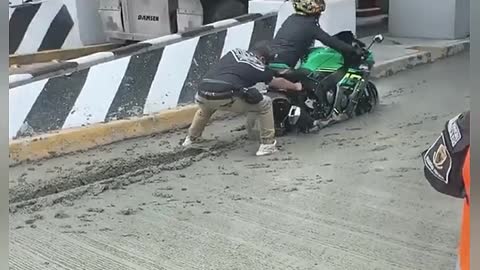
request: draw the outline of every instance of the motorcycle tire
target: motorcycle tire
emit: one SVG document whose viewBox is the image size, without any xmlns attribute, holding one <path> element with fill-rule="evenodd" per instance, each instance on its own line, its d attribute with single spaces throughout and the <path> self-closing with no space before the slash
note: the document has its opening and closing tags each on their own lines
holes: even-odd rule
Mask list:
<svg viewBox="0 0 480 270">
<path fill-rule="evenodd" d="M 309 133 L 310 131 L 314 126 L 314 120 L 313 118 L 309 116 L 308 112 L 306 111 L 302 108 L 300 117 L 297 122 L 295 127 L 299 132 L 304 133 Z"/>
<path fill-rule="evenodd" d="M 279 92 L 273 91 L 266 92 L 266 96 L 270 97 L 272 101 L 272 106 L 274 118 L 275 130 L 275 136 L 280 137 L 286 135 L 287 132 L 291 130 L 291 128 L 288 123 L 288 119 L 287 119 L 289 111 L 290 111 L 291 103 L 288 97 L 284 94 Z"/>
<path fill-rule="evenodd" d="M 379 96 L 378 91 L 376 86 L 373 82 L 369 81 L 368 81 L 365 88 L 365 92 L 362 93 L 362 95 L 359 100 L 357 106 L 355 110 L 355 115 L 358 116 L 368 113 L 372 112 L 378 104 L 379 102 Z"/>
</svg>

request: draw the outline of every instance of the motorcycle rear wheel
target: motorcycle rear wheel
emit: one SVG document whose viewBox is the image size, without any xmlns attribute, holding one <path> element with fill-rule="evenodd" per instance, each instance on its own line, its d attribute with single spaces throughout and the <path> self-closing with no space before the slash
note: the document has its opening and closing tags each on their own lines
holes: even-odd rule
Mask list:
<svg viewBox="0 0 480 270">
<path fill-rule="evenodd" d="M 275 130 L 275 136 L 278 137 L 284 136 L 291 129 L 288 124 L 288 119 L 287 121 L 289 111 L 292 105 L 288 97 L 284 94 L 279 92 L 273 91 L 266 92 L 266 96 L 270 97 L 272 101 L 272 105 L 274 118 Z"/>
</svg>

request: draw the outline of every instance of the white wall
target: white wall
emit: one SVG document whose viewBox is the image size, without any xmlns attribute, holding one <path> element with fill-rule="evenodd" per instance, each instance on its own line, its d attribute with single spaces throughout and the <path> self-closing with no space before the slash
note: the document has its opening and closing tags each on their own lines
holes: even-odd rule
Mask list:
<svg viewBox="0 0 480 270">
<path fill-rule="evenodd" d="M 466 37 L 469 31 L 469 4 L 470 0 L 441 0 L 441 5 L 439 0 L 399 0 L 394 1 L 390 1 L 389 12 L 389 32 L 396 36 L 405 37 L 423 38 L 446 39 L 456 39 Z"/>
<path fill-rule="evenodd" d="M 89 45 L 101 43 L 108 41 L 102 27 L 102 22 L 99 15 L 98 11 L 99 5 L 99 0 L 75 0 L 76 4 L 76 9 L 79 26 L 80 39 L 85 45 Z"/>
</svg>

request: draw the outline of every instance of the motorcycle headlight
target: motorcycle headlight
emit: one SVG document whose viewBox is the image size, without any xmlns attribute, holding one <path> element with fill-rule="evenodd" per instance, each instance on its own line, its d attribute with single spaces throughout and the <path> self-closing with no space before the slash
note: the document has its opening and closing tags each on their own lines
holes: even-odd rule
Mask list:
<svg viewBox="0 0 480 270">
<path fill-rule="evenodd" d="M 368 68 L 368 65 L 364 64 L 361 64 L 359 67 L 359 69 L 364 70 L 368 70 L 369 66 Z"/>
</svg>

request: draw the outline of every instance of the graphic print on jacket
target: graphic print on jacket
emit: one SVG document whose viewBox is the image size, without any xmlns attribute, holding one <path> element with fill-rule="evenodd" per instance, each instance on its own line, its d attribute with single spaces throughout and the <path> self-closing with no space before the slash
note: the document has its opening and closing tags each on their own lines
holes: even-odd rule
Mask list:
<svg viewBox="0 0 480 270">
<path fill-rule="evenodd" d="M 251 87 L 260 82 L 263 82 L 267 84 L 273 79 L 274 72 L 267 67 L 265 65 L 254 53 L 243 49 L 233 49 L 222 57 L 216 66 L 209 70 L 205 76 L 205 78 L 223 81 L 233 85 L 236 89 L 247 88 Z"/>
</svg>

